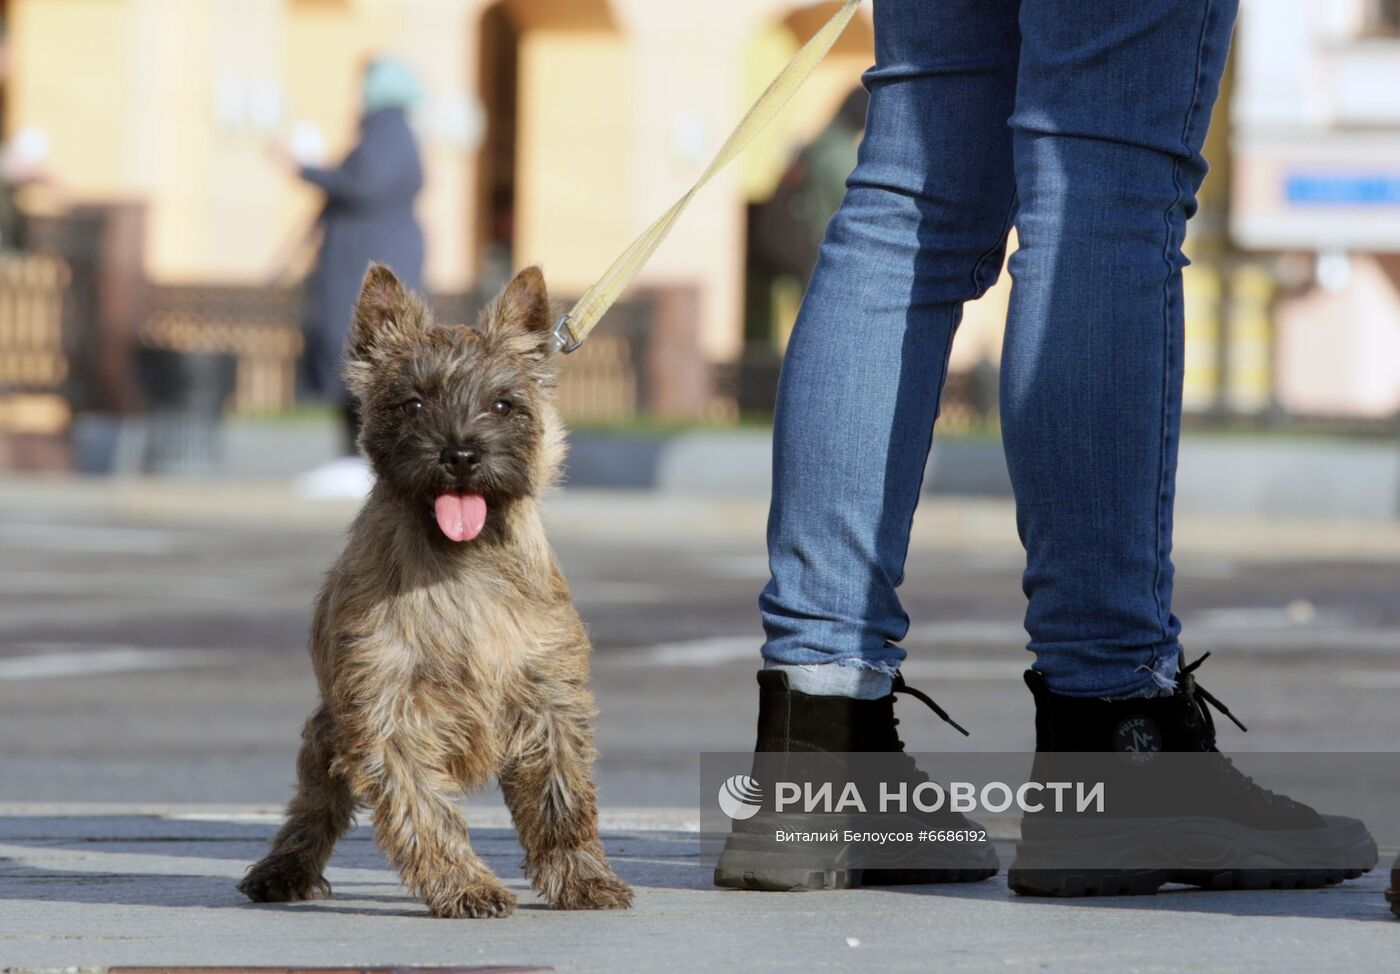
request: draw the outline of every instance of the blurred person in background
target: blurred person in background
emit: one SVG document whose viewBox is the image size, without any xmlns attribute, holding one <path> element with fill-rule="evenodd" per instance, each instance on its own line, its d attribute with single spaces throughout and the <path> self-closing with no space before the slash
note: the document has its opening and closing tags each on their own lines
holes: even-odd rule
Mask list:
<svg viewBox="0 0 1400 974">
<path fill-rule="evenodd" d="M 358 406 L 341 379 L 340 367 L 353 305 L 368 263 L 374 261 L 388 265 L 405 285 L 419 291 L 423 290 L 424 235 L 413 208 L 425 182 L 419 149 L 409 121 L 409 110 L 422 100 L 422 90 L 412 71 L 402 62 L 386 57 L 369 61 L 362 78 L 360 135 L 357 144 L 339 165 L 331 169 L 297 162 L 284 152 L 300 177 L 325 193 L 325 204 L 317 220 L 322 234 L 315 265 L 306 282 L 306 346 L 303 359 L 303 375 L 308 393 L 339 405 L 344 421 L 346 454 L 357 455 Z M 367 475 L 358 463 L 341 463 L 314 472 L 313 492 L 334 492 L 334 481 L 346 481 L 345 493 L 367 487 Z"/>
<path fill-rule="evenodd" d="M 848 94 L 827 126 L 798 152 L 769 199 L 757 208 L 754 217 L 755 226 L 754 257 L 772 272 L 793 275 L 805 284 L 816 261 L 826 226 L 839 207 L 845 192 L 846 179 L 857 163 L 859 140 L 864 128 L 869 96 L 864 88 L 857 88 Z"/>
<path fill-rule="evenodd" d="M 805 285 L 816 260 L 826 227 L 839 208 L 845 194 L 846 179 L 857 164 L 859 141 L 864 130 L 870 95 L 863 87 L 857 87 L 848 94 L 829 123 L 798 155 L 792 176 L 797 185 L 795 215 L 804 231 L 804 238 L 810 249 L 810 258 L 800 274 Z"/>
<path fill-rule="evenodd" d="M 739 405 L 742 412 L 771 413 L 782 349 L 796 317 L 803 293 L 816 261 L 825 228 L 838 209 L 845 192 L 846 179 L 857 163 L 858 146 L 870 97 L 862 86 L 848 93 L 826 126 L 793 156 L 770 196 L 749 208 L 745 277 L 745 350 L 739 378 Z"/>
</svg>

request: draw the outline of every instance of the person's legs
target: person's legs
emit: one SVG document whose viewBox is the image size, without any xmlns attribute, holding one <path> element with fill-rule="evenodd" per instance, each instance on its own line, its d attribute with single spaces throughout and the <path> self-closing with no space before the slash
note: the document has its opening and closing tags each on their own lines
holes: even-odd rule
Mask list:
<svg viewBox="0 0 1400 974">
<path fill-rule="evenodd" d="M 897 596 L 951 343 L 964 301 L 980 295 L 998 275 L 1015 198 L 1009 129 L 1020 40 L 1015 15 L 1020 0 L 958 0 L 931 6 L 919 0 L 876 0 L 876 66 L 864 76 L 871 95 L 867 128 L 843 204 L 829 226 L 783 365 L 774 430 L 774 481 L 768 536 L 771 579 L 759 602 L 767 640 L 762 652 L 767 666 L 785 669 L 792 688 L 806 693 L 874 698 L 888 695 L 909 622 Z"/>
<path fill-rule="evenodd" d="M 1206 167 L 1200 154 L 1227 53 L 1237 0 L 1140 0 L 1131 4 L 1024 0 L 1021 11 L 1022 48 L 1013 129 L 1020 248 L 1010 260 L 1014 283 L 1000 378 L 1003 436 L 1027 561 L 1023 585 L 1029 601 L 1026 623 L 1036 667 L 1054 694 L 1125 697 L 1171 690 L 1177 668 L 1179 623 L 1172 611 L 1172 508 L 1180 420 L 1183 346 L 1182 241 Z"/>
</svg>

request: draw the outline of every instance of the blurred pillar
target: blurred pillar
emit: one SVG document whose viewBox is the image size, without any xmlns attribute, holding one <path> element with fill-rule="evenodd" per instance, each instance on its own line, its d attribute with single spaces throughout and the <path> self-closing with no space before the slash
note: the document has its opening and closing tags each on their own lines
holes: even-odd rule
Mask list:
<svg viewBox="0 0 1400 974">
<path fill-rule="evenodd" d="M 75 411 L 129 413 L 140 406 L 134 375 L 134 357 L 139 330 L 147 311 L 148 287 L 145 271 L 146 207 L 142 202 L 78 205 L 62 216 L 35 220 L 32 240 L 36 250 L 60 256 L 71 270 L 64 298 L 64 341 L 70 365 L 65 394 Z"/>
<path fill-rule="evenodd" d="M 599 278 L 609 264 L 675 197 L 656 207 L 640 200 L 640 184 L 653 174 L 637 159 L 640 145 L 665 142 L 667 127 L 640 121 L 636 105 L 644 97 L 648 78 L 638 71 L 634 57 L 635 40 L 610 19 L 607 6 L 594 2 L 582 6 L 602 19 L 584 20 L 557 4 L 532 5 L 521 2 L 507 7 L 519 34 L 514 211 L 514 255 L 517 265 L 541 261 L 556 295 L 579 294 Z M 645 272 L 643 282 L 655 280 Z"/>
<path fill-rule="evenodd" d="M 296 230 L 285 229 L 289 215 L 284 194 L 296 185 L 289 175 L 267 158 L 266 144 L 285 136 L 290 96 L 282 68 L 286 42 L 285 0 L 221 0 L 209 5 L 207 30 L 217 38 L 208 48 L 212 99 L 184 108 L 184 116 L 171 113 L 159 122 L 172 128 L 166 140 L 186 139 L 196 145 L 179 148 L 198 160 L 197 172 L 188 176 L 197 195 L 189 201 L 165 197 L 154 216 L 165 273 L 152 272 L 155 279 L 190 279 L 197 267 L 199 277 L 260 281 L 285 270 L 275 264 L 278 246 L 292 234 L 303 234 L 304 213 L 295 212 Z M 193 237 L 198 241 L 189 257 L 179 245 Z M 196 266 L 179 267 L 192 256 Z M 168 86 L 168 77 L 155 80 Z M 184 137 L 178 131 L 188 125 Z"/>
<path fill-rule="evenodd" d="M 466 290 L 473 276 L 472 231 L 474 220 L 476 173 L 475 146 L 467 142 L 472 136 L 467 123 L 475 97 L 471 86 L 477 75 L 477 33 L 481 10 L 488 5 L 478 0 L 402 0 L 402 28 L 399 47 L 411 55 L 412 65 L 418 73 L 430 100 L 423 107 L 426 135 L 422 147 L 428 183 L 418 211 L 429 245 L 426 256 L 426 285 L 432 290 L 451 292 Z"/>
<path fill-rule="evenodd" d="M 666 420 L 692 420 L 704 418 L 712 399 L 713 388 L 711 368 L 703 353 L 700 333 L 699 296 L 695 288 L 666 287 L 644 292 L 651 311 L 650 329 L 645 341 L 646 356 L 642 378 L 641 407 L 649 417 Z"/>
<path fill-rule="evenodd" d="M 146 221 L 146 207 L 138 201 L 103 206 L 101 255 L 98 267 L 99 305 L 99 342 L 98 377 L 109 397 L 110 408 L 117 412 L 129 412 L 139 404 L 133 380 L 133 362 L 139 329 L 147 309 L 147 281 L 144 268 Z"/>
<path fill-rule="evenodd" d="M 1185 311 L 1185 362 L 1183 409 L 1189 413 L 1220 415 L 1227 412 L 1226 392 L 1228 363 L 1225 298 L 1227 276 L 1236 256 L 1229 237 L 1231 151 L 1229 135 L 1236 74 L 1234 57 L 1229 58 L 1203 151 L 1210 164 L 1210 172 L 1198 192 L 1199 210 L 1189 227 L 1186 249 L 1192 263 L 1183 272 Z"/>
<path fill-rule="evenodd" d="M 1201 264 L 1187 268 L 1183 275 L 1185 310 L 1185 354 L 1183 408 L 1186 412 L 1203 413 L 1215 411 L 1221 405 L 1221 315 L 1222 277 L 1215 264 Z"/>
<path fill-rule="evenodd" d="M 614 5 L 625 14 L 634 55 L 636 140 L 631 191 L 633 234 L 661 213 L 689 188 L 746 110 L 743 64 L 753 39 L 774 15 L 755 3 L 737 11 L 731 4 L 674 5 L 645 0 L 620 0 Z M 701 294 L 700 318 L 702 351 L 712 361 L 728 362 L 737 359 L 743 343 L 745 236 L 745 189 L 741 166 L 736 165 L 717 175 L 685 215 L 683 225 L 654 258 L 642 277 L 649 284 L 671 282 L 697 286 Z"/>
<path fill-rule="evenodd" d="M 1275 285 L 1270 273 L 1256 261 L 1238 265 L 1230 275 L 1230 296 L 1227 308 L 1228 328 L 1226 403 L 1231 413 L 1257 415 L 1269 411 L 1274 404 L 1273 335 L 1272 307 Z"/>
</svg>

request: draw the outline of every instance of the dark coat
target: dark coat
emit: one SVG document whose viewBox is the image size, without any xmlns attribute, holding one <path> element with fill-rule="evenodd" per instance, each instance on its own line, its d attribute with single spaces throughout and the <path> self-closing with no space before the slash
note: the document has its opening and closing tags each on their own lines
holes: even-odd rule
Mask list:
<svg viewBox="0 0 1400 974">
<path fill-rule="evenodd" d="M 307 389 L 311 394 L 342 403 L 350 398 L 339 371 L 351 314 L 366 267 L 372 260 L 387 264 L 408 287 L 422 291 L 424 240 L 412 206 L 424 183 L 419 151 L 403 108 L 384 108 L 363 117 L 359 143 L 337 168 L 302 167 L 301 177 L 325 191 L 327 201 L 319 218 L 324 233 L 315 266 L 306 283 L 306 348 L 303 363 Z"/>
</svg>

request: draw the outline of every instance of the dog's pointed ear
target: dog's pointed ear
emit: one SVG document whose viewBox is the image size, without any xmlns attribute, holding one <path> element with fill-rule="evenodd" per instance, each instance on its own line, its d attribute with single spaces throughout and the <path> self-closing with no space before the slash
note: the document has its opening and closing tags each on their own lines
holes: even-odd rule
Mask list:
<svg viewBox="0 0 1400 974">
<path fill-rule="evenodd" d="M 518 330 L 536 332 L 547 330 L 550 325 L 550 302 L 542 271 L 538 266 L 530 266 L 519 272 L 508 285 L 501 298 L 501 311 L 510 320 L 506 323 Z"/>
<path fill-rule="evenodd" d="M 347 344 L 347 357 L 354 359 L 369 359 L 390 343 L 403 337 L 420 326 L 416 314 L 409 314 L 414 310 L 411 296 L 390 268 L 378 263 L 371 263 L 366 271 L 354 309 Z"/>
<path fill-rule="evenodd" d="M 490 336 L 510 343 L 519 353 L 536 352 L 544 354 L 551 349 L 551 306 L 543 275 L 539 267 L 531 265 L 519 272 L 510 282 L 501 294 L 485 312 L 483 330 Z"/>
<path fill-rule="evenodd" d="M 346 378 L 353 391 L 373 365 L 387 350 L 419 333 L 426 325 L 426 309 L 420 300 L 407 290 L 389 267 L 378 263 L 371 263 L 366 271 L 354 309 L 347 339 L 346 358 Z"/>
</svg>

